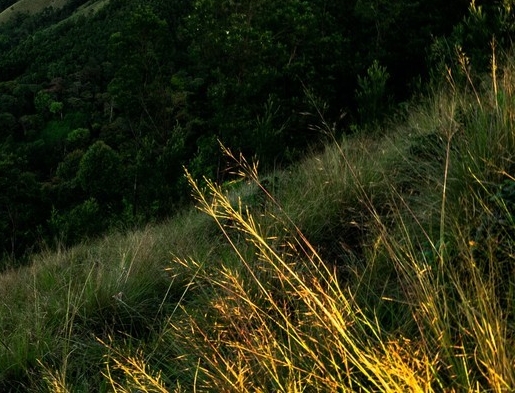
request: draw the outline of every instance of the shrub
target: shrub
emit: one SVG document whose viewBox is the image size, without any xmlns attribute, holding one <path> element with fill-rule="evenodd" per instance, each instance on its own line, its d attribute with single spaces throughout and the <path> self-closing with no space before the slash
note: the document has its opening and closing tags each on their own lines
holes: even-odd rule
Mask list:
<svg viewBox="0 0 515 393">
<path fill-rule="evenodd" d="M 386 67 L 380 66 L 377 60 L 367 69 L 367 74 L 364 76 L 358 76 L 358 88 L 356 91 L 356 98 L 359 116 L 363 124 L 372 124 L 380 120 L 385 113 L 388 106 L 388 100 L 386 86 L 389 76 Z"/>
<path fill-rule="evenodd" d="M 81 159 L 77 176 L 80 186 L 91 196 L 103 201 L 111 199 L 121 193 L 119 188 L 122 184 L 122 177 L 121 162 L 119 156 L 115 151 L 102 141 L 98 141 L 92 144 Z"/>
</svg>

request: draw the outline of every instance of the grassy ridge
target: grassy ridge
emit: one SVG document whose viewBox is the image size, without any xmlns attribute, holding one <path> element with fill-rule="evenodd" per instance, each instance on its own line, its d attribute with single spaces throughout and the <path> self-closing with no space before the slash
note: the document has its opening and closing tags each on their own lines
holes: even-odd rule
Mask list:
<svg viewBox="0 0 515 393">
<path fill-rule="evenodd" d="M 514 298 L 515 126 L 514 64 L 474 84 L 466 68 L 422 102 L 411 107 L 404 118 L 383 129 L 330 143 L 323 153 L 311 156 L 295 167 L 260 178 L 256 167 L 240 157 L 233 157 L 242 180 L 221 187 L 207 180 L 202 188 L 190 176 L 189 180 L 199 209 L 184 213 L 167 223 L 125 235 L 115 235 L 54 254 L 36 256 L 33 265 L 0 276 L 0 390 L 58 391 L 295 392 L 305 391 L 434 392 L 508 391 L 515 388 Z M 459 77 L 466 82 L 463 86 L 454 81 Z"/>
<path fill-rule="evenodd" d="M 11 6 L 0 12 L 0 24 L 7 21 L 17 14 L 35 14 L 42 11 L 47 7 L 51 7 L 55 9 L 59 9 L 65 6 L 68 2 L 68 0 L 20 0 Z M 110 0 L 92 0 L 77 8 L 73 16 L 86 15 L 92 12 L 94 13 L 104 6 Z"/>
<path fill-rule="evenodd" d="M 67 4 L 68 0 L 19 0 L 14 4 L 1 12 L 0 15 L 0 24 L 8 20 L 15 15 L 19 13 L 25 13 L 34 14 L 40 12 L 47 7 L 52 7 L 56 9 L 61 8 Z"/>
</svg>

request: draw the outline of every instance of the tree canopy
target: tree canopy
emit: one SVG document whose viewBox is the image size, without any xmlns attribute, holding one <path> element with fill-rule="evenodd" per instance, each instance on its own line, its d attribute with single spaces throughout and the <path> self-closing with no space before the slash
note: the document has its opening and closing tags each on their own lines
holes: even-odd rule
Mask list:
<svg viewBox="0 0 515 393">
<path fill-rule="evenodd" d="M 183 165 L 199 178 L 206 176 L 224 181 L 228 174 L 217 142 L 258 160 L 266 168 L 288 164 L 300 157 L 307 148 L 320 145 L 323 139 L 318 126 L 320 111 L 335 133 L 351 133 L 352 125 L 379 121 L 389 108 L 410 96 L 421 80 L 426 81 L 439 62 L 451 62 L 452 48 L 461 47 L 479 67 L 488 67 L 485 49 L 495 35 L 498 45 L 508 48 L 513 30 L 513 10 L 510 2 L 470 2 L 358 0 L 335 2 L 323 0 L 174 0 L 112 0 L 97 11 L 86 14 L 73 14 L 84 1 L 71 1 L 60 10 L 48 8 L 38 15 L 18 15 L 0 26 L 0 160 L 2 192 L 0 199 L 0 252 L 8 263 L 17 263 L 34 247 L 54 244 L 56 238 L 69 243 L 113 227 L 122 227 L 164 218 L 189 201 L 189 193 L 183 178 Z M 13 1 L 2 1 L 0 9 L 8 7 Z"/>
</svg>

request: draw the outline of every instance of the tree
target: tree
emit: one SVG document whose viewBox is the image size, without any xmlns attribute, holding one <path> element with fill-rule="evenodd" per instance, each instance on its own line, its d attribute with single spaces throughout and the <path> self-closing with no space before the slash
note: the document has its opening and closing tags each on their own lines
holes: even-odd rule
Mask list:
<svg viewBox="0 0 515 393">
<path fill-rule="evenodd" d="M 436 38 L 450 33 L 453 27 L 463 16 L 466 12 L 469 0 L 448 1 L 444 0 L 435 0 L 431 2 L 419 0 L 400 0 L 396 1 L 382 0 L 357 0 L 354 9 L 354 58 L 356 66 L 353 74 L 362 74 L 376 60 L 390 71 L 392 91 L 400 100 L 409 95 L 408 86 L 417 77 L 427 75 L 427 54 L 431 45 Z"/>
<path fill-rule="evenodd" d="M 349 81 L 351 59 L 346 29 L 350 29 L 349 25 L 341 22 L 353 11 L 346 3 L 334 5 L 326 1 L 311 1 L 300 0 L 274 1 L 254 0 L 229 1 L 197 0 L 185 23 L 185 34 L 190 40 L 189 53 L 192 66 L 190 74 L 198 75 L 203 79 L 208 111 L 208 129 L 228 146 L 242 151 L 248 155 L 254 155 L 265 146 L 286 144 L 304 146 L 318 137 L 301 131 L 308 129 L 300 113 L 306 111 L 304 90 L 306 85 L 321 94 L 341 109 L 343 90 L 350 86 Z M 273 111 L 275 131 L 271 132 L 268 121 L 268 131 L 263 132 L 263 107 L 272 96 L 275 107 Z M 265 141 L 255 137 L 260 134 L 269 140 Z"/>
<path fill-rule="evenodd" d="M 77 174 L 77 178 L 82 189 L 91 196 L 95 198 L 100 202 L 108 202 L 112 201 L 122 193 L 122 188 L 124 181 L 120 158 L 114 150 L 102 141 L 98 141 L 91 145 L 82 158 L 81 158 Z"/>
<path fill-rule="evenodd" d="M 381 119 L 381 118 L 385 113 L 388 106 L 387 87 L 386 85 L 389 75 L 385 67 L 380 66 L 376 59 L 367 70 L 367 76 L 362 76 L 358 75 L 358 88 L 356 91 L 357 109 L 362 123 L 367 124 L 372 124 Z"/>
<path fill-rule="evenodd" d="M 3 139 L 13 135 L 18 127 L 17 121 L 16 119 L 11 113 L 7 112 L 2 112 L 4 113 L 0 113 L 0 139 Z"/>
<path fill-rule="evenodd" d="M 166 98 L 152 90 L 160 86 L 166 86 L 161 77 L 167 70 L 169 54 L 171 47 L 167 41 L 167 23 L 158 17 L 149 5 L 143 5 L 136 8 L 128 18 L 126 23 L 120 31 L 112 34 L 109 40 L 109 56 L 115 67 L 115 75 L 108 88 L 118 107 L 131 119 L 139 119 L 143 115 L 150 118 L 149 122 L 154 122 L 152 111 L 155 105 L 159 105 L 159 99 Z"/>
<path fill-rule="evenodd" d="M 0 187 L 1 191 L 0 196 L 0 245 L 0 256 L 7 256 L 12 263 L 29 251 L 37 236 L 37 230 L 35 222 L 40 216 L 38 204 L 40 190 L 34 175 L 24 169 L 26 162 L 18 152 L 13 152 L 13 146 L 2 144 L 0 148 Z"/>
</svg>

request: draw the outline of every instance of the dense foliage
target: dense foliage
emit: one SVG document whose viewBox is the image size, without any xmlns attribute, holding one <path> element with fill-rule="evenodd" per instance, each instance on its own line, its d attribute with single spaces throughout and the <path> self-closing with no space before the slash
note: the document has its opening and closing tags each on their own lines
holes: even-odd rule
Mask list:
<svg viewBox="0 0 515 393">
<path fill-rule="evenodd" d="M 479 3 L 468 9 L 468 1 L 415 1 L 357 0 L 341 2 L 290 0 L 174 0 L 112 0 L 96 12 L 74 13 L 85 1 L 70 1 L 68 6 L 56 11 L 49 8 L 39 15 L 19 15 L 0 27 L 0 234 L 3 263 L 14 264 L 35 247 L 63 242 L 70 244 L 113 227 L 122 228 L 165 217 L 190 199 L 182 167 L 187 166 L 195 178 L 203 175 L 220 180 L 227 178 L 226 165 L 219 153 L 218 140 L 249 157 L 256 157 L 266 167 L 287 164 L 321 140 L 313 113 L 321 112 L 336 132 L 349 132 L 349 125 L 379 121 L 390 104 L 404 99 L 444 60 L 450 58 L 456 45 L 473 48 L 473 61 L 485 63 L 484 50 L 495 33 L 500 45 L 509 42 L 513 17 L 509 2 L 488 2 L 481 8 Z M 2 2 L 4 8 L 13 2 Z"/>
<path fill-rule="evenodd" d="M 167 0 L 71 1 L 63 9 L 16 17 L 0 27 L 0 331 L 0 392 L 106 392 L 110 391 L 237 392 L 363 391 L 372 392 L 507 392 L 515 388 L 515 164 L 515 63 L 510 45 L 513 32 L 513 0 L 464 2 L 357 0 L 338 6 L 323 1 Z M 42 246 L 81 244 L 29 254 Z M 139 226 L 172 214 L 171 220 Z M 192 192 L 196 208 L 185 206 Z"/>
</svg>

